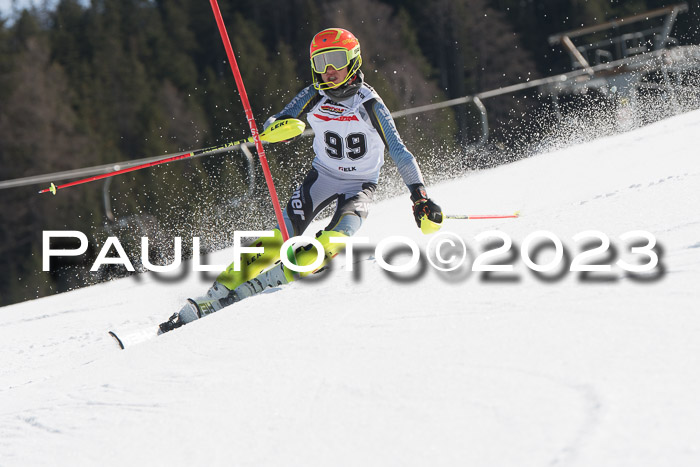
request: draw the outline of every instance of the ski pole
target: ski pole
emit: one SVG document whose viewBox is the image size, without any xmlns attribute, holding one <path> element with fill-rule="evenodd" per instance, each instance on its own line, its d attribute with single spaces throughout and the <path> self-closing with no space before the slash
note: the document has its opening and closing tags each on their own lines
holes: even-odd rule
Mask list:
<svg viewBox="0 0 700 467">
<path fill-rule="evenodd" d="M 445 215 L 445 219 L 470 220 L 495 219 L 518 218 L 520 214 L 518 210 L 514 214 L 508 215 L 453 215 L 449 214 Z"/>
<path fill-rule="evenodd" d="M 257 127 L 248 98 L 243 81 L 232 47 L 219 7 L 217 0 L 210 0 L 210 4 L 212 8 L 219 31 L 237 86 L 255 145 L 271 198 L 280 230 L 284 241 L 288 240 L 289 236 L 271 174 L 262 143 L 259 136 Z"/>
<path fill-rule="evenodd" d="M 51 183 L 50 187 L 39 191 L 39 193 L 51 192 L 55 195 L 57 190 L 134 171 L 174 161 L 197 156 L 206 155 L 211 155 L 228 150 L 243 143 L 248 143 L 253 141 L 253 136 L 241 140 L 207 148 L 197 150 L 187 153 L 145 163 L 106 173 L 59 185 Z M 271 143 L 283 141 L 293 138 L 299 135 L 304 131 L 305 125 L 303 121 L 291 118 L 277 121 L 261 134 L 260 138 Z"/>
</svg>

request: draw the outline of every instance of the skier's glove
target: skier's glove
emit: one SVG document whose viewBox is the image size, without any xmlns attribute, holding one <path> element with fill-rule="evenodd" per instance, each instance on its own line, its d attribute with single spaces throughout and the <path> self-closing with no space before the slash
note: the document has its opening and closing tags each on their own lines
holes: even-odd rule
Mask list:
<svg viewBox="0 0 700 467">
<path fill-rule="evenodd" d="M 443 220 L 443 214 L 441 208 L 435 203 L 427 197 L 426 191 L 424 185 L 416 185 L 411 192 L 411 200 L 413 203 L 413 212 L 415 220 L 418 226 L 424 234 L 428 234 L 436 232 L 441 228 Z"/>
<path fill-rule="evenodd" d="M 272 124 L 278 120 L 280 120 L 288 118 L 293 118 L 287 115 L 282 115 L 276 118 L 273 116 L 268 118 L 263 125 L 263 131 L 267 130 Z M 298 136 L 285 140 L 280 141 L 278 142 L 284 143 L 288 143 L 292 141 L 297 138 L 298 138 Z"/>
</svg>

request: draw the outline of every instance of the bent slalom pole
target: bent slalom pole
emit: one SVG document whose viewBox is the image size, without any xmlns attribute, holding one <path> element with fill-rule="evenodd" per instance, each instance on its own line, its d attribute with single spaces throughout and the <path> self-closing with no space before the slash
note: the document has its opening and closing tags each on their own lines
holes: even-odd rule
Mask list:
<svg viewBox="0 0 700 467">
<path fill-rule="evenodd" d="M 253 142 L 253 136 L 239 141 L 232 142 L 217 146 L 196 150 L 191 152 L 145 163 L 106 173 L 59 185 L 51 183 L 50 187 L 39 191 L 39 193 L 51 192 L 55 195 L 57 190 L 106 178 L 121 174 L 130 172 L 187 158 L 205 155 L 211 155 L 228 150 L 241 144 Z M 300 120 L 290 118 L 277 121 L 261 134 L 260 137 L 264 141 L 272 143 L 288 140 L 300 135 L 305 130 L 305 123 Z"/>
<path fill-rule="evenodd" d="M 214 14 L 220 34 L 237 86 L 249 125 L 266 181 L 273 205 L 280 230 L 284 241 L 289 240 L 289 234 L 286 227 L 272 177 L 255 121 L 242 78 L 219 7 L 217 0 L 209 0 Z"/>
<path fill-rule="evenodd" d="M 445 215 L 445 219 L 468 220 L 494 219 L 518 218 L 521 212 L 517 211 L 511 215 L 451 215 L 449 214 Z"/>
</svg>

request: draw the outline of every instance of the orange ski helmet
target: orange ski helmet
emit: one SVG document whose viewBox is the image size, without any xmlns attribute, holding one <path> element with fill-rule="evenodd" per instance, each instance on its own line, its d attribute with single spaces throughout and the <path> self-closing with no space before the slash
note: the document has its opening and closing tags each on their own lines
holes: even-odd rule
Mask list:
<svg viewBox="0 0 700 467">
<path fill-rule="evenodd" d="M 330 28 L 317 33 L 312 40 L 310 46 L 310 54 L 313 82 L 315 88 L 321 90 L 336 88 L 341 86 L 354 78 L 362 63 L 359 40 L 349 31 L 338 28 Z M 348 76 L 340 83 L 324 83 L 321 78 L 321 74 L 325 72 L 329 66 L 337 70 L 348 67 Z"/>
</svg>

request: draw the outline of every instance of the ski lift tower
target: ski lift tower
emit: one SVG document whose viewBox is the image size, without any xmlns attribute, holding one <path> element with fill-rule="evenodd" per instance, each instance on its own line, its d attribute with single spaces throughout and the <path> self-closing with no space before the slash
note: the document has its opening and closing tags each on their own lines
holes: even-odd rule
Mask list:
<svg viewBox="0 0 700 467">
<path fill-rule="evenodd" d="M 556 114 L 560 119 L 569 109 L 579 109 L 584 106 L 597 108 L 634 102 L 641 97 L 655 96 L 678 104 L 676 91 L 683 88 L 700 86 L 700 47 L 696 45 L 680 46 L 676 38 L 671 36 L 677 16 L 689 10 L 685 2 L 612 21 L 556 34 L 549 37 L 550 45 L 560 45 L 568 52 L 571 59 L 572 71 L 561 75 L 559 80 L 554 80 L 539 87 L 541 95 L 551 97 Z"/>
</svg>

